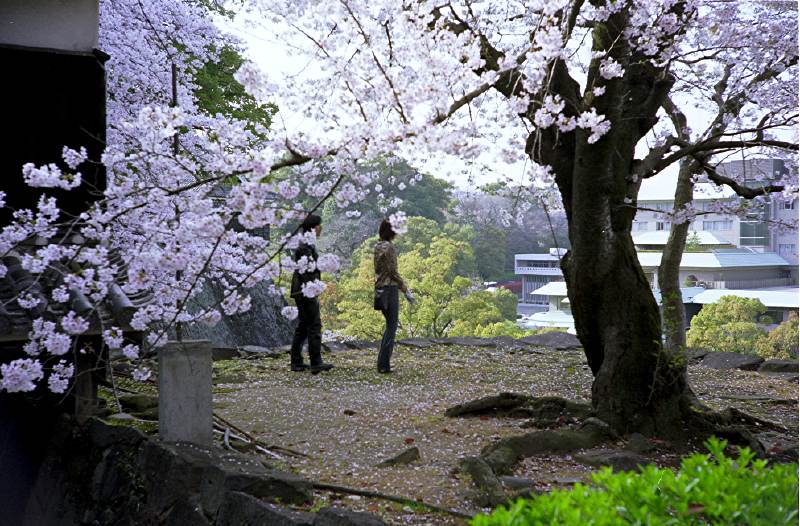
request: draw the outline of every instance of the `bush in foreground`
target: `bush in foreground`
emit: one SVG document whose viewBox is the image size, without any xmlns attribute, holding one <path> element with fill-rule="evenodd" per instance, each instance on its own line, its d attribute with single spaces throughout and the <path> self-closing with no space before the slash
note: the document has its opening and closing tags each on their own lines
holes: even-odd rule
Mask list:
<svg viewBox="0 0 800 526">
<path fill-rule="evenodd" d="M 684 459 L 678 472 L 649 465 L 639 473 L 612 473 L 608 467 L 592 476 L 593 486 L 577 484 L 570 490 L 558 490 L 533 499 L 520 499 L 507 508 L 501 506 L 490 515 L 476 516 L 472 522 L 473 526 L 563 525 L 568 526 L 665 525 L 735 525 L 764 526 L 796 525 L 798 520 L 798 488 L 797 463 L 767 466 L 765 460 L 754 460 L 754 453 L 743 448 L 735 460 L 724 455 L 725 441 L 711 439 L 706 443 L 711 455 L 696 454 Z"/>
</svg>

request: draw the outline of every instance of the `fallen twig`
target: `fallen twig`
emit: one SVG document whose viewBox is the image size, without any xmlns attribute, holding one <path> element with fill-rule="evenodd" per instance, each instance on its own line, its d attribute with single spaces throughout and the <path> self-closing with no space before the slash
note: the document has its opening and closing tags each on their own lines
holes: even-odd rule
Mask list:
<svg viewBox="0 0 800 526">
<path fill-rule="evenodd" d="M 472 518 L 472 515 L 456 510 L 443 507 L 406 497 L 384 494 L 379 492 L 319 482 L 311 482 L 314 489 L 339 493 L 356 495 L 370 498 L 374 498 L 391 501 L 406 505 L 423 507 L 437 512 L 449 514 L 461 518 Z"/>
<path fill-rule="evenodd" d="M 230 422 L 215 412 L 213 416 L 226 426 L 235 431 L 244 437 L 250 442 L 265 449 L 277 452 L 282 452 L 289 455 L 298 457 L 311 458 L 307 454 L 287 448 L 282 446 L 270 445 L 264 443 L 254 437 L 234 424 Z"/>
</svg>

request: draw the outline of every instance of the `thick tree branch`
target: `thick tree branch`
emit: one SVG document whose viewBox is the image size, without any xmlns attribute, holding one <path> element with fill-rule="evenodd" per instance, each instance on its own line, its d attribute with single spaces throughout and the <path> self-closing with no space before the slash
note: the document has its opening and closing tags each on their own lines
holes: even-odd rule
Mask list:
<svg viewBox="0 0 800 526">
<path fill-rule="evenodd" d="M 694 157 L 705 172 L 710 180 L 718 185 L 724 185 L 729 187 L 739 196 L 747 199 L 751 199 L 773 193 L 781 192 L 786 188 L 782 185 L 771 184 L 755 188 L 749 187 L 742 185 L 733 179 L 726 176 L 722 175 L 717 172 L 716 168 L 700 157 Z"/>
</svg>

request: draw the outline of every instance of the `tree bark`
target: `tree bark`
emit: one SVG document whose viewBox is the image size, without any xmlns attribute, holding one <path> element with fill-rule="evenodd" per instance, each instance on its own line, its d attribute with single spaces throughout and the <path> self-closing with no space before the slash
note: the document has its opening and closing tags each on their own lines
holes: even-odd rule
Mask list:
<svg viewBox="0 0 800 526">
<path fill-rule="evenodd" d="M 578 129 L 567 136 L 548 131 L 527 142 L 533 159 L 553 167 L 569 222 L 569 235 L 572 249 L 561 261 L 577 331 L 593 374 L 592 401 L 595 414 L 621 433 L 637 432 L 674 438 L 684 436 L 684 410 L 687 406 L 688 396 L 684 361 L 673 359 L 662 347 L 660 314 L 649 284 L 640 266 L 631 235 L 631 226 L 635 213 L 635 199 L 641 181 L 631 175 L 635 172 L 634 153 L 636 144 L 654 125 L 657 112 L 674 81 L 667 71 L 653 65 L 630 48 L 622 34 L 629 21 L 624 9 L 593 29 L 594 50 L 611 50 L 610 55 L 627 68 L 624 77 L 606 80 L 599 75 L 599 59 L 592 60 L 582 107 L 593 106 L 611 122 L 611 129 L 595 143 L 589 143 L 589 131 Z M 551 87 L 570 103 L 576 98 L 577 85 L 568 81 L 565 70 L 555 65 Z M 591 89 L 595 82 L 605 87 L 605 94 L 594 98 Z M 564 156 L 573 153 L 569 162 Z"/>
<path fill-rule="evenodd" d="M 685 248 L 690 222 L 673 224 L 661 260 L 658 271 L 658 284 L 662 298 L 662 320 L 665 337 L 665 352 L 676 359 L 685 355 L 686 345 L 685 322 L 686 316 L 680 288 L 681 286 L 679 274 L 681 260 Z M 676 188 L 674 210 L 679 210 L 692 203 L 694 183 L 692 178 L 700 169 L 699 163 L 692 159 L 681 161 L 679 172 L 678 181 Z"/>
</svg>

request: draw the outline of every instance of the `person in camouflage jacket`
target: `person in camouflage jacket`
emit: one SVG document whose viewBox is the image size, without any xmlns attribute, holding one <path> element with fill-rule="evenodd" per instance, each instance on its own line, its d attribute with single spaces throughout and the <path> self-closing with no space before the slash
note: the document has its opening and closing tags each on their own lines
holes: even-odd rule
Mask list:
<svg viewBox="0 0 800 526">
<path fill-rule="evenodd" d="M 383 313 L 386 323 L 378 355 L 377 370 L 381 373 L 392 373 L 390 362 L 395 342 L 395 338 L 398 324 L 399 306 L 399 296 L 398 291 L 402 292 L 410 303 L 416 302 L 413 295 L 400 275 L 397 266 L 397 255 L 395 247 L 392 242 L 396 235 L 389 221 L 385 219 L 380 225 L 379 230 L 380 241 L 376 244 L 374 252 L 375 288 L 375 308 Z"/>
</svg>

